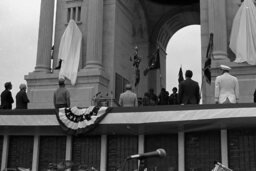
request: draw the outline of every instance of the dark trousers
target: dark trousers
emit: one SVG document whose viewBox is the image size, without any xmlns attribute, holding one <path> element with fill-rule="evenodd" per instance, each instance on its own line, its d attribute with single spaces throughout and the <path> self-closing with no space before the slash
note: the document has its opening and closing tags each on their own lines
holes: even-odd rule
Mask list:
<svg viewBox="0 0 256 171">
<path fill-rule="evenodd" d="M 63 108 L 70 107 L 66 104 L 56 104 L 55 106 L 55 110 L 57 114 L 59 112 L 59 108 Z"/>
<path fill-rule="evenodd" d="M 67 104 L 56 104 L 55 108 L 60 108 L 69 107 Z"/>
</svg>

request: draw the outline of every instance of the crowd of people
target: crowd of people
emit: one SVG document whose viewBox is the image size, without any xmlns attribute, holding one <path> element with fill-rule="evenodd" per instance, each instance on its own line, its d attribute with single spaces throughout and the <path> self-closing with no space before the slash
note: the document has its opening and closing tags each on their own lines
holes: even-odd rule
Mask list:
<svg viewBox="0 0 256 171">
<path fill-rule="evenodd" d="M 142 105 L 144 106 L 163 105 L 170 105 L 189 104 L 199 104 L 201 96 L 199 86 L 197 81 L 192 80 L 193 73 L 191 70 L 187 70 L 185 74 L 186 79 L 179 84 L 179 92 L 177 87 L 173 87 L 172 89 L 172 93 L 170 94 L 165 88 L 161 88 L 159 95 L 155 95 L 154 89 L 150 88 L 148 92 L 144 93 L 144 97 L 142 99 Z"/>
<path fill-rule="evenodd" d="M 143 106 L 162 105 L 180 105 L 195 104 L 199 104 L 201 97 L 200 88 L 198 83 L 192 79 L 193 73 L 191 70 L 187 70 L 185 74 L 185 80 L 181 81 L 177 87 L 173 87 L 171 95 L 165 88 L 162 88 L 158 96 L 154 93 L 154 89 L 149 89 L 149 91 L 145 93 L 141 103 Z M 239 99 L 239 86 L 238 79 L 234 76 L 233 76 L 228 72 L 232 69 L 228 66 L 224 65 L 220 65 L 221 75 L 217 76 L 215 82 L 215 92 L 214 97 L 216 105 L 217 104 L 234 103 L 238 103 Z M 126 92 L 121 94 L 119 102 L 121 106 L 138 106 L 137 98 L 136 94 L 131 91 L 131 87 L 129 84 L 129 90 L 126 90 Z M 256 104 L 256 89 L 254 95 L 254 101 Z M 126 101 L 129 101 L 129 105 L 126 104 Z M 130 102 L 132 98 L 132 104 Z"/>
<path fill-rule="evenodd" d="M 186 80 L 182 81 L 179 85 L 179 92 L 177 88 L 178 87 L 173 87 L 172 92 L 172 94 L 168 94 L 170 93 L 164 88 L 162 88 L 158 96 L 155 94 L 154 89 L 150 88 L 149 91 L 144 93 L 144 97 L 142 99 L 142 105 L 145 106 L 164 105 L 168 105 L 189 104 L 199 104 L 200 98 L 201 98 L 200 93 L 198 82 L 192 80 L 193 73 L 191 70 L 187 70 L 185 74 L 186 78 Z M 119 102 L 120 106 L 127 107 L 134 107 L 138 106 L 138 102 L 137 95 L 131 90 L 132 88 L 130 84 L 126 84 L 126 90 L 124 93 L 120 94 Z"/>
<path fill-rule="evenodd" d="M 121 93 L 119 100 L 119 105 L 123 107 L 134 107 L 139 106 L 140 103 L 144 106 L 165 105 L 178 105 L 195 104 L 199 104 L 201 97 L 199 84 L 192 79 L 193 73 L 191 70 L 187 70 L 185 74 L 185 80 L 181 81 L 177 87 L 173 87 L 171 94 L 163 87 L 158 95 L 155 94 L 154 89 L 150 88 L 149 91 L 144 93 L 144 97 L 143 97 L 139 104 L 136 93 L 132 92 L 132 86 L 128 83 L 125 88 L 125 92 Z M 222 71 L 221 75 L 216 77 L 215 84 L 215 104 L 234 103 L 238 103 L 239 99 L 239 86 L 238 79 L 230 74 L 229 71 L 232 69 L 228 66 L 224 65 L 220 65 L 220 68 Z M 69 91 L 65 87 L 65 79 L 60 78 L 59 81 L 59 87 L 55 91 L 53 95 L 53 101 L 55 109 L 63 107 L 70 107 L 70 95 Z M 1 94 L 1 109 L 11 109 L 14 102 L 11 91 L 12 87 L 11 82 L 6 82 L 4 86 L 5 90 Z M 20 91 L 16 95 L 16 109 L 27 109 L 28 107 L 29 99 L 26 92 L 27 87 L 24 83 L 19 85 Z M 254 95 L 254 101 L 256 104 L 256 89 Z"/>
<path fill-rule="evenodd" d="M 57 109 L 57 108 L 66 107 L 70 107 L 70 94 L 68 90 L 66 89 L 65 84 L 65 79 L 61 78 L 60 78 L 58 82 L 59 83 L 59 87 L 54 91 L 53 98 L 54 107 Z M 0 109 L 7 110 L 11 110 L 14 102 L 11 91 L 12 89 L 12 83 L 10 82 L 6 82 L 4 86 L 6 88 L 5 89 L 1 94 L 1 102 Z M 16 94 L 16 108 L 14 109 L 28 109 L 29 98 L 28 98 L 26 90 L 27 88 L 26 84 L 20 84 L 19 89 L 20 87 L 20 91 Z"/>
</svg>

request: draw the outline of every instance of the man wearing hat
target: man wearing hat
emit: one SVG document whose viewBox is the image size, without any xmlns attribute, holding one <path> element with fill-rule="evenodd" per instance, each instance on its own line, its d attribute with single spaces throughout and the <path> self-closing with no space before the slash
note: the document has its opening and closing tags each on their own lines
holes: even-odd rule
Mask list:
<svg viewBox="0 0 256 171">
<path fill-rule="evenodd" d="M 132 88 L 130 84 L 126 84 L 125 88 L 126 90 L 125 92 L 120 94 L 119 102 L 120 106 L 127 107 L 133 107 L 138 106 L 137 95 L 131 91 Z"/>
<path fill-rule="evenodd" d="M 61 78 L 59 80 L 59 87 L 56 91 L 55 89 L 53 100 L 54 104 L 54 106 L 56 109 L 66 107 L 70 107 L 70 95 L 69 91 L 65 88 L 65 79 Z"/>
<path fill-rule="evenodd" d="M 215 102 L 216 104 L 221 103 L 219 104 L 228 103 L 238 103 L 239 97 L 239 88 L 238 79 L 230 74 L 229 71 L 232 69 L 228 66 L 224 65 L 220 65 L 220 69 L 222 70 L 222 75 L 216 77 L 215 84 Z"/>
</svg>

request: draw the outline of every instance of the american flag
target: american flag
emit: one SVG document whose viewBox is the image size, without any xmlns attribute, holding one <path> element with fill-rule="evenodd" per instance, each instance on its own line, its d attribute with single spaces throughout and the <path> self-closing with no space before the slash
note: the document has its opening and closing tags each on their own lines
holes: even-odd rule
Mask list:
<svg viewBox="0 0 256 171">
<path fill-rule="evenodd" d="M 150 70 L 160 69 L 160 51 L 158 47 L 157 49 L 153 54 L 149 61 L 148 67 L 144 70 L 144 75 L 145 77 Z"/>
<path fill-rule="evenodd" d="M 180 67 L 178 75 L 178 81 L 179 83 L 184 80 L 183 74 L 182 67 Z"/>
<path fill-rule="evenodd" d="M 207 83 L 210 84 L 211 84 L 211 61 L 213 50 L 213 33 L 210 34 L 210 35 L 208 47 L 207 48 L 206 59 L 203 71 L 204 73 L 205 78 Z"/>
</svg>

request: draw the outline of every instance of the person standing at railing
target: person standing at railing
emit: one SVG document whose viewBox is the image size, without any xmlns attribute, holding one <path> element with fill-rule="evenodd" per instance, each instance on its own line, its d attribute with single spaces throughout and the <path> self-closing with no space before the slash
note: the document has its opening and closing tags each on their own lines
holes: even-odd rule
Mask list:
<svg viewBox="0 0 256 171">
<path fill-rule="evenodd" d="M 30 101 L 29 100 L 27 96 L 26 90 L 27 88 L 25 84 L 20 84 L 19 89 L 20 87 L 20 91 L 16 94 L 16 109 L 27 109 L 27 106 Z"/>
<path fill-rule="evenodd" d="M 230 74 L 229 71 L 232 69 L 228 66 L 224 65 L 220 65 L 220 69 L 222 70 L 222 75 L 216 77 L 215 84 L 215 102 L 216 104 L 233 103 L 238 103 L 239 97 L 239 88 L 238 79 Z"/>
<path fill-rule="evenodd" d="M 199 104 L 201 96 L 200 94 L 200 90 L 198 82 L 192 80 L 193 72 L 191 70 L 187 70 L 185 74 L 186 79 L 185 80 L 180 82 L 179 87 L 179 91 L 178 96 L 181 104 L 185 104 L 183 105 L 190 104 Z"/>
<path fill-rule="evenodd" d="M 158 96 L 158 105 L 168 105 L 169 101 L 169 92 L 165 90 L 167 89 L 163 88 L 162 87 L 160 94 Z"/>
<path fill-rule="evenodd" d="M 12 89 L 12 85 L 11 82 L 6 82 L 4 86 L 5 86 L 5 90 L 1 93 L 1 106 L 0 108 L 3 109 L 12 109 L 12 103 L 14 103 L 14 102 L 11 91 L 10 90 Z"/>
<path fill-rule="evenodd" d="M 151 88 L 149 90 L 149 104 L 150 106 L 157 105 L 157 96 L 154 92 L 154 90 L 155 89 Z"/>
<path fill-rule="evenodd" d="M 178 95 L 177 90 L 178 92 L 177 87 L 173 87 L 172 92 L 174 92 L 170 95 L 169 100 L 169 104 L 172 105 L 178 105 L 179 103 Z"/>
<path fill-rule="evenodd" d="M 137 107 L 138 105 L 137 95 L 136 94 L 132 92 L 132 88 L 130 84 L 126 84 L 125 88 L 126 90 L 125 92 L 120 94 L 119 102 L 120 106 L 125 107 Z"/>
<path fill-rule="evenodd" d="M 68 90 L 66 89 L 65 84 L 65 79 L 61 78 L 59 80 L 59 88 L 57 90 L 56 89 L 54 93 L 53 100 L 54 106 L 56 109 L 66 107 L 70 107 L 70 94 Z"/>
</svg>

